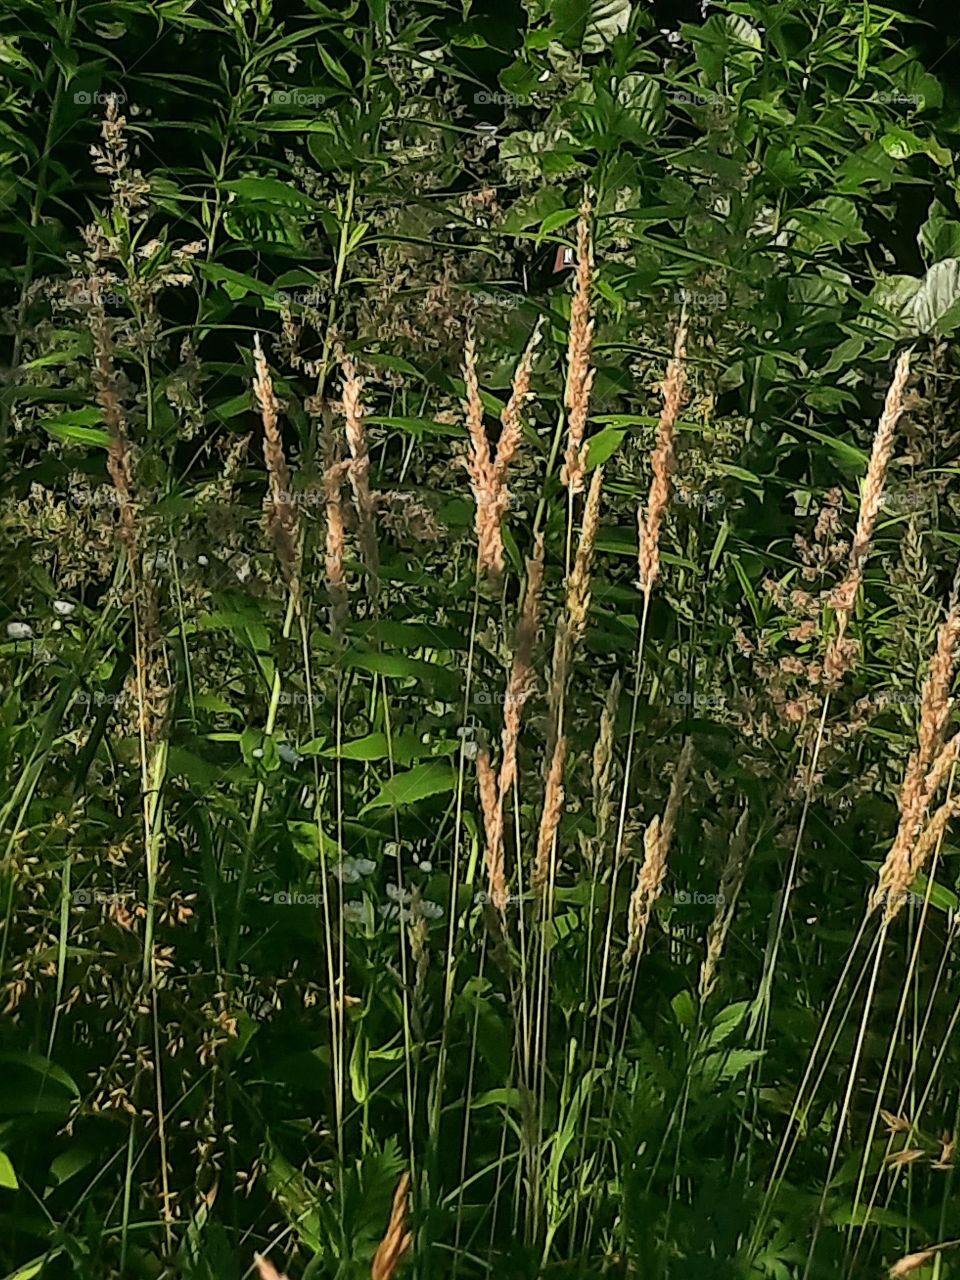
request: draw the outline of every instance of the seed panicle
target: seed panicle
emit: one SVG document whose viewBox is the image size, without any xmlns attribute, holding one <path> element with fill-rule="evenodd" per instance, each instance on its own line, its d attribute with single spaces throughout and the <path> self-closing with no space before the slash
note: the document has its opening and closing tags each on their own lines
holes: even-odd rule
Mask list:
<svg viewBox="0 0 960 1280">
<path fill-rule="evenodd" d="M 648 599 L 659 576 L 660 568 L 659 544 L 662 525 L 669 503 L 671 491 L 671 478 L 675 465 L 674 439 L 676 423 L 685 400 L 685 381 L 684 368 L 686 341 L 686 327 L 682 322 L 677 328 L 673 352 L 662 385 L 663 400 L 656 443 L 651 458 L 652 479 L 646 509 L 638 509 L 638 565 L 641 588 Z"/>
<path fill-rule="evenodd" d="M 406 1171 L 402 1176 L 395 1193 L 388 1227 L 373 1259 L 371 1270 L 371 1280 L 392 1280 L 397 1273 L 401 1263 L 412 1246 L 412 1233 L 408 1230 L 407 1205 L 410 1186 L 410 1174 Z"/>
</svg>

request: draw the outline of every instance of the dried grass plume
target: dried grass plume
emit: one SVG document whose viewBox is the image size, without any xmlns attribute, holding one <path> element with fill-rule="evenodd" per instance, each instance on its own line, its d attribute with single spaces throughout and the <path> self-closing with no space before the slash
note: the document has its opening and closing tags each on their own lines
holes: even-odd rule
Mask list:
<svg viewBox="0 0 960 1280">
<path fill-rule="evenodd" d="M 867 908 L 872 912 L 884 904 L 884 922 L 891 923 L 905 904 L 910 887 L 944 834 L 947 824 L 960 809 L 960 799 L 949 799 L 928 819 L 929 810 L 938 790 L 952 769 L 957 757 L 957 736 L 944 747 L 943 742 L 952 703 L 950 693 L 957 660 L 957 647 L 960 640 L 960 608 L 955 601 L 938 631 L 936 648 L 922 692 L 917 750 L 910 757 L 898 800 L 900 820 L 894 840 L 881 869 Z"/>
<path fill-rule="evenodd" d="M 273 1263 L 266 1258 L 255 1252 L 254 1260 L 257 1267 L 260 1280 L 287 1280 L 286 1276 L 279 1273 Z"/>
<path fill-rule="evenodd" d="M 582 492 L 584 487 L 585 465 L 584 441 L 594 374 L 591 362 L 594 323 L 591 317 L 590 294 L 592 275 L 592 259 L 589 224 L 590 209 L 586 200 L 581 209 L 577 227 L 577 262 L 569 325 L 565 403 L 568 419 L 568 441 L 561 478 L 571 494 Z"/>
<path fill-rule="evenodd" d="M 260 411 L 264 434 L 264 456 L 268 471 L 269 489 L 265 504 L 267 523 L 283 575 L 298 611 L 300 607 L 300 532 L 299 519 L 279 425 L 279 407 L 258 333 L 254 339 L 254 369 L 253 390 Z"/>
<path fill-rule="evenodd" d="M 862 493 L 859 516 L 850 551 L 844 579 L 831 594 L 830 601 L 837 614 L 837 631 L 825 654 L 824 669 L 829 683 L 837 683 L 853 663 L 857 651 L 856 646 L 843 639 L 862 579 L 877 518 L 881 507 L 886 475 L 892 455 L 895 429 L 903 410 L 906 387 L 910 370 L 910 351 L 904 351 L 898 359 L 875 435 Z"/>
<path fill-rule="evenodd" d="M 651 459 L 652 478 L 646 510 L 638 510 L 639 549 L 638 554 L 639 575 L 641 588 L 648 600 L 659 575 L 660 565 L 659 544 L 662 525 L 670 499 L 671 489 L 671 477 L 675 464 L 674 436 L 676 423 L 685 400 L 684 361 L 685 357 L 686 327 L 682 322 L 676 331 L 673 355 L 668 364 L 662 387 L 663 404 L 659 422 L 657 439 Z"/>
<path fill-rule="evenodd" d="M 408 1252 L 412 1244 L 412 1233 L 408 1230 L 407 1205 L 410 1183 L 410 1172 L 405 1172 L 401 1178 L 394 1196 L 391 1215 L 387 1229 L 373 1259 L 371 1270 L 371 1280 L 391 1280 L 395 1276 L 404 1257 Z"/>
<path fill-rule="evenodd" d="M 523 411 L 532 394 L 530 387 L 534 359 L 541 335 L 541 326 L 538 322 L 515 370 L 511 395 L 501 414 L 501 430 L 494 457 L 484 423 L 484 408 L 479 384 L 475 338 L 472 332 L 468 333 L 465 345 L 463 373 L 465 388 L 465 421 L 470 444 L 464 462 L 469 476 L 475 504 L 475 525 L 478 548 L 478 564 L 481 572 L 496 578 L 504 572 L 504 550 L 502 536 L 502 523 L 511 498 L 507 485 L 508 469 L 522 442 Z"/>
</svg>

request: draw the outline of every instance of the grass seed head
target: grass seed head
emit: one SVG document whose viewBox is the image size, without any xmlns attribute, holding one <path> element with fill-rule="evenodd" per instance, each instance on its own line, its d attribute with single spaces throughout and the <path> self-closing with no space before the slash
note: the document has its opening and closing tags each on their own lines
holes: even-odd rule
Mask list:
<svg viewBox="0 0 960 1280">
<path fill-rule="evenodd" d="M 407 1204 L 410 1185 L 410 1173 L 405 1171 L 395 1192 L 391 1214 L 387 1230 L 375 1254 L 371 1269 L 371 1280 L 393 1280 L 399 1269 L 401 1262 L 412 1246 L 412 1234 L 408 1229 L 408 1213 Z"/>
<path fill-rule="evenodd" d="M 563 778 L 567 752 L 567 739 L 561 735 L 555 742 L 545 788 L 544 805 L 538 835 L 536 855 L 532 876 L 532 887 L 539 893 L 543 893 L 550 878 L 554 844 L 564 807 L 564 795 Z"/>
<path fill-rule="evenodd" d="M 273 1263 L 266 1258 L 255 1252 L 254 1260 L 257 1267 L 260 1280 L 287 1280 L 286 1276 L 279 1273 Z"/>
<path fill-rule="evenodd" d="M 588 416 L 590 398 L 595 371 L 591 367 L 591 357 L 594 323 L 591 317 L 590 293 L 592 278 L 592 258 L 590 238 L 590 208 L 584 201 L 577 226 L 577 261 L 569 326 L 565 403 L 568 419 L 568 441 L 561 478 L 572 495 L 583 491 L 585 480 L 585 451 L 583 444 Z"/>
<path fill-rule="evenodd" d="M 298 608 L 300 604 L 300 524 L 279 424 L 279 406 L 259 335 L 255 335 L 253 392 L 260 412 L 264 435 L 264 455 L 268 473 L 268 495 L 265 501 L 267 523 L 283 575 Z"/>
<path fill-rule="evenodd" d="M 670 499 L 671 487 L 671 476 L 675 466 L 674 436 L 676 423 L 685 400 L 685 386 L 684 367 L 686 336 L 686 327 L 681 323 L 676 332 L 673 356 L 669 362 L 662 386 L 663 404 L 659 422 L 657 439 L 651 458 L 652 477 L 646 511 L 638 510 L 638 527 L 639 539 L 638 562 L 640 583 L 645 595 L 649 596 L 659 575 L 660 563 L 659 544 L 662 525 Z"/>
</svg>

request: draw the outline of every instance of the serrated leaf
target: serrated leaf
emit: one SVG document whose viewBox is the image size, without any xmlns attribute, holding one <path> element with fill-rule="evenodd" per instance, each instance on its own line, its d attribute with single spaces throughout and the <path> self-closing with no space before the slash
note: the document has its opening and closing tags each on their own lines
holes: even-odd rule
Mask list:
<svg viewBox="0 0 960 1280">
<path fill-rule="evenodd" d="M 729 1005 L 714 1017 L 710 1031 L 705 1041 L 705 1048 L 714 1048 L 723 1042 L 742 1022 L 749 1008 L 749 1002 L 743 1001 Z"/>
</svg>

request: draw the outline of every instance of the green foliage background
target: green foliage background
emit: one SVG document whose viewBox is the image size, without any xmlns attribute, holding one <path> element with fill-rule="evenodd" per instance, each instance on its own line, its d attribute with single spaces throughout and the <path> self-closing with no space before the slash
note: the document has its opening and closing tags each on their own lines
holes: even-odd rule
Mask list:
<svg viewBox="0 0 960 1280">
<path fill-rule="evenodd" d="M 774 1164 L 807 1059 L 856 943 L 865 900 L 897 824 L 896 795 L 915 736 L 917 701 L 959 544 L 954 334 L 960 323 L 960 241 L 955 108 L 894 10 L 822 0 L 714 4 L 677 27 L 637 0 L 538 0 L 480 8 L 423 0 L 284 6 L 265 0 L 20 0 L 0 5 L 0 228 L 4 339 L 2 621 L 1 803 L 0 1268 L 7 1277 L 247 1276 L 255 1248 L 285 1260 L 291 1277 L 367 1276 L 401 1169 L 414 1171 L 414 1276 L 868 1276 L 912 1249 L 960 1236 L 947 1138 L 957 1125 L 956 850 L 948 836 L 928 897 L 889 932 L 869 1021 L 854 990 L 785 1176 Z M 498 743 L 515 607 L 535 532 L 545 533 L 549 619 L 561 606 L 568 509 L 558 470 L 570 287 L 556 264 L 586 195 L 593 210 L 596 321 L 589 461 L 607 474 L 588 628 L 569 697 L 571 749 L 551 950 L 548 1068 L 537 1122 L 517 1077 L 517 954 L 482 904 L 482 835 L 468 742 Z M 159 881 L 146 907 L 140 744 L 124 689 L 137 655 L 129 584 L 105 503 L 107 433 L 95 393 L 89 274 L 104 276 L 137 472 L 145 570 L 156 580 L 175 696 L 165 732 Z M 895 355 L 909 344 L 915 376 L 854 625 L 860 661 L 831 703 L 831 729 L 808 805 L 802 785 L 820 702 L 815 667 L 830 629 L 790 593 L 829 588 L 843 569 L 812 531 L 829 490 L 847 536 Z M 395 498 L 381 524 L 379 598 L 364 587 L 351 533 L 351 623 L 341 656 L 325 622 L 322 481 L 338 419 L 340 343 L 364 373 L 373 486 Z M 512 475 L 503 590 L 478 589 L 460 399 L 465 331 L 476 330 L 485 405 L 495 423 L 537 319 L 545 324 L 524 448 Z M 310 624 L 305 642 L 285 624 L 284 589 L 260 518 L 265 478 L 251 384 L 254 334 L 264 335 L 304 524 Z M 689 324 L 691 397 L 679 427 L 677 482 L 631 724 L 641 597 L 636 584 L 636 507 L 646 498 L 661 379 L 681 311 Z M 698 761 L 639 975 L 598 983 L 608 909 L 619 958 L 642 829 L 662 809 L 683 741 L 694 737 Z M 332 1095 L 330 947 L 316 903 L 347 856 L 375 868 L 343 889 L 358 918 L 335 939 L 346 968 L 348 1110 L 339 1127 Z M 615 786 L 627 786 L 630 872 L 616 878 L 596 813 L 594 745 L 604 701 L 616 676 Z M 727 851 L 736 837 L 750 854 L 715 994 L 700 1006 L 697 979 Z M 542 688 L 524 729 L 514 863 L 529 863 L 548 722 Z M 417 961 L 386 891 L 401 875 L 435 906 Z M 879 1107 L 910 1119 L 903 1170 L 872 1123 Z M 111 93 L 121 101 L 128 167 L 100 136 Z M 150 910 L 163 977 L 145 981 L 144 915 Z M 949 1249 L 928 1264 L 938 1278 L 957 1268 Z M 882 1188 L 867 1213 L 860 1168 Z M 917 947 L 904 1018 L 902 974 Z M 853 1062 L 854 1102 L 838 1121 Z M 843 1155 L 824 1186 L 837 1131 Z M 554 622 L 537 653 L 545 671 Z"/>
</svg>

